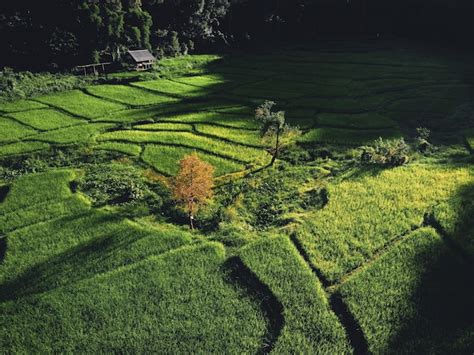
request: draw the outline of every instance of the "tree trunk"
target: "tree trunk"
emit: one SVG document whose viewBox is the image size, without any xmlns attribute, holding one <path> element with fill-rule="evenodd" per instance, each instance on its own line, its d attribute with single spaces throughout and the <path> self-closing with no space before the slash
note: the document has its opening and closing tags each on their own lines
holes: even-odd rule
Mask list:
<svg viewBox="0 0 474 355">
<path fill-rule="evenodd" d="M 280 147 L 280 129 L 277 130 L 276 142 L 274 151 L 270 164 L 270 166 L 273 166 L 278 156 L 279 151 Z"/>
<path fill-rule="evenodd" d="M 190 212 L 189 217 L 190 229 L 193 230 L 194 230 L 194 218 L 192 214 Z"/>
</svg>

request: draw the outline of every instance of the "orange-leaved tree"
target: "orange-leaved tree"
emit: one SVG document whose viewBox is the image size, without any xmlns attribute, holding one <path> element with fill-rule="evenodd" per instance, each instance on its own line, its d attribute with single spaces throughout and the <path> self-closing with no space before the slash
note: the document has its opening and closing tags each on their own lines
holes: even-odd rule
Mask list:
<svg viewBox="0 0 474 355">
<path fill-rule="evenodd" d="M 172 193 L 174 200 L 181 205 L 188 212 L 190 228 L 194 230 L 194 216 L 200 206 L 208 201 L 212 196 L 212 189 L 214 185 L 214 167 L 210 164 L 201 160 L 196 152 L 184 157 L 179 163 L 180 167 L 178 173 L 174 179 L 172 185 Z"/>
</svg>

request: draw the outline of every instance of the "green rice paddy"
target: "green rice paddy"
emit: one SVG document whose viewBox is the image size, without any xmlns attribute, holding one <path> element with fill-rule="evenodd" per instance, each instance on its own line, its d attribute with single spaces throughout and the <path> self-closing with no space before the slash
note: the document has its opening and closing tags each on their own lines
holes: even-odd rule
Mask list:
<svg viewBox="0 0 474 355">
<path fill-rule="evenodd" d="M 304 48 L 283 48 L 233 56 L 199 55 L 160 60 L 161 79 L 140 81 L 134 73 L 113 74 L 111 83 L 0 104 L 0 353 L 298 353 L 311 354 L 392 353 L 473 353 L 474 341 L 471 270 L 474 251 L 474 168 L 471 160 L 474 149 L 474 122 L 470 118 L 474 72 L 460 60 L 407 45 L 402 52 L 390 41 L 375 44 L 326 41 Z M 113 205 L 94 207 L 88 196 L 76 186 L 93 164 L 122 164 L 125 169 L 133 166 L 149 183 L 166 182 L 177 173 L 179 160 L 193 152 L 214 166 L 218 182 L 213 202 L 202 210 L 205 227 L 192 233 L 174 213 L 161 215 Z M 428 154 L 412 151 L 409 165 L 393 168 L 369 167 L 359 164 L 357 146 L 372 144 L 378 138 L 413 141 L 419 126 L 431 127 L 434 150 Z M 289 123 L 301 127 L 303 136 L 269 169 L 269 144 L 263 141 L 253 111 L 265 99 L 277 101 L 279 110 L 284 110 Z M 53 167 L 35 164 L 54 152 L 64 159 Z M 86 155 L 80 165 L 64 156 L 67 149 Z M 250 221 L 258 218 L 267 228 L 256 228 Z"/>
</svg>

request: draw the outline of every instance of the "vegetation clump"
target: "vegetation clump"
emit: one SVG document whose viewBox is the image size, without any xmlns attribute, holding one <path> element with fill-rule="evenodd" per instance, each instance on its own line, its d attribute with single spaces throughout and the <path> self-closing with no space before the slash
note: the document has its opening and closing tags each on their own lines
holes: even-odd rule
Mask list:
<svg viewBox="0 0 474 355">
<path fill-rule="evenodd" d="M 373 145 L 360 147 L 362 151 L 361 156 L 361 162 L 365 164 L 372 164 L 392 167 L 406 165 L 409 161 L 409 146 L 403 138 L 392 140 L 385 140 L 381 138 L 375 141 Z"/>
</svg>

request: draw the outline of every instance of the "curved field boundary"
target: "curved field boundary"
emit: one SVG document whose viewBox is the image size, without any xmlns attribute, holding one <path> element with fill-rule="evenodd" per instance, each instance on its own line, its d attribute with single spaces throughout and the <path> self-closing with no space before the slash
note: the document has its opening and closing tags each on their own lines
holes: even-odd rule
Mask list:
<svg viewBox="0 0 474 355">
<path fill-rule="evenodd" d="M 335 314 L 331 310 L 323 289 L 319 282 L 286 236 L 280 236 L 275 238 L 267 239 L 250 244 L 242 248 L 239 255 L 245 265 L 268 287 L 283 306 L 283 318 L 284 322 L 281 333 L 276 342 L 272 347 L 273 353 L 333 353 L 344 354 L 352 352 L 343 328 Z"/>
</svg>

